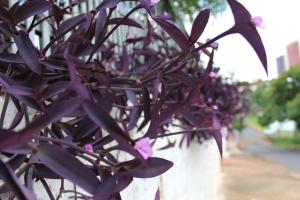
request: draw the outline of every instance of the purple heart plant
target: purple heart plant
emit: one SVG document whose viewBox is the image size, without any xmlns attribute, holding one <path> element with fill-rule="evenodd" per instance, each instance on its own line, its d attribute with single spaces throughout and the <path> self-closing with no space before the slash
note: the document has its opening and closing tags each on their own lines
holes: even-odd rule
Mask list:
<svg viewBox="0 0 300 200">
<path fill-rule="evenodd" d="M 155 13 L 156 0 L 129 1 L 125 0 L 104 0 L 92 10 L 71 15 L 75 8 L 81 6 L 85 1 L 74 1 L 66 7 L 61 7 L 52 0 L 28 0 L 21 4 L 17 3 L 11 6 L 0 5 L 0 86 L 4 101 L 0 118 L 0 179 L 2 183 L 0 193 L 8 193 L 10 198 L 35 200 L 38 196 L 33 189 L 34 182 L 39 182 L 45 187 L 50 199 L 56 199 L 47 182 L 50 179 L 62 180 L 68 180 L 86 192 L 71 191 L 80 199 L 121 199 L 120 192 L 128 186 L 134 178 L 150 178 L 160 175 L 172 167 L 173 163 L 162 158 L 152 157 L 152 146 L 157 139 L 181 134 L 183 140 L 188 144 L 194 139 L 200 142 L 210 138 L 215 138 L 221 152 L 222 140 L 221 127 L 231 128 L 235 116 L 243 111 L 238 86 L 223 78 L 214 66 L 213 58 L 217 47 L 216 41 L 230 34 L 241 34 L 253 47 L 267 72 L 267 62 L 265 50 L 256 28 L 261 24 L 261 18 L 252 18 L 248 11 L 237 0 L 227 0 L 232 10 L 235 21 L 234 26 L 215 37 L 203 43 L 198 42 L 208 22 L 210 14 L 209 9 L 201 11 L 194 21 L 190 35 L 179 29 L 170 19 Z M 32 36 L 38 32 L 37 27 L 49 25 L 49 40 L 37 47 Z M 129 2 L 136 5 L 124 15 L 117 15 L 117 7 Z M 122 162 L 114 152 L 121 151 L 131 155 L 131 159 Z M 119 31 L 126 35 L 125 41 L 116 41 L 114 36 Z M 7 119 L 9 105 L 17 110 L 11 118 Z M 209 63 L 204 66 L 201 56 L 209 56 Z M 170 126 L 180 127 L 181 132 L 170 132 Z M 61 193 L 68 192 L 62 186 Z M 142 33 L 136 35 L 132 32 Z"/>
</svg>

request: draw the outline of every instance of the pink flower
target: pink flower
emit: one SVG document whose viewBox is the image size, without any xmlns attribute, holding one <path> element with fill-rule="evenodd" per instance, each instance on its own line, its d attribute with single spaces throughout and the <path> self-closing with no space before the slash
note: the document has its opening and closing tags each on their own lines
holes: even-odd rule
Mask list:
<svg viewBox="0 0 300 200">
<path fill-rule="evenodd" d="M 150 0 L 150 6 L 154 6 L 155 4 L 159 3 L 160 0 Z"/>
<path fill-rule="evenodd" d="M 204 52 L 203 50 L 199 50 L 198 52 L 200 57 Z"/>
<path fill-rule="evenodd" d="M 252 24 L 256 27 L 259 28 L 265 28 L 264 24 L 263 26 L 263 21 L 261 17 L 259 16 L 255 16 L 257 17 L 253 17 L 251 20 Z"/>
<path fill-rule="evenodd" d="M 212 107 L 214 110 L 218 110 L 218 106 L 217 105 L 213 105 Z"/>
<path fill-rule="evenodd" d="M 84 147 L 85 150 L 91 153 L 93 153 L 94 152 L 93 147 L 91 144 L 86 144 Z"/>
<path fill-rule="evenodd" d="M 214 78 L 216 78 L 218 76 L 217 73 L 212 71 L 212 72 L 209 73 L 209 77 Z"/>
<path fill-rule="evenodd" d="M 145 138 L 140 139 L 142 140 L 137 141 L 134 147 L 136 151 L 137 150 L 140 153 L 142 157 L 146 160 L 150 157 L 152 156 L 153 152 L 152 147 L 150 143 L 150 139 L 147 137 Z"/>
</svg>

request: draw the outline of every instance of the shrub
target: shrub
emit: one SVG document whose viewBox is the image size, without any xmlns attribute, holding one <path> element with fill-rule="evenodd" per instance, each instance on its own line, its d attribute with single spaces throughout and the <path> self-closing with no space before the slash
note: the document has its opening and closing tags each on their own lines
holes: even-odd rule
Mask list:
<svg viewBox="0 0 300 200">
<path fill-rule="evenodd" d="M 267 64 L 265 50 L 250 14 L 241 4 L 234 0 L 228 0 L 235 19 L 235 25 L 231 28 L 205 43 L 197 42 L 204 30 L 209 17 L 209 10 L 201 11 L 195 20 L 190 36 L 183 32 L 164 16 L 155 16 L 153 1 L 139 0 L 136 6 L 123 17 L 113 17 L 117 6 L 125 2 L 118 0 L 105 0 L 94 9 L 74 17 L 66 17 L 72 8 L 84 1 L 75 1 L 69 6 L 61 8 L 51 1 L 43 0 L 30 0 L 21 5 L 17 3 L 10 8 L 0 7 L 1 54 L 0 81 L 5 100 L 2 110 L 0 137 L 0 153 L 7 158 L 0 160 L 0 177 L 5 183 L 1 188 L 1 193 L 6 192 L 21 199 L 37 199 L 32 191 L 33 180 L 41 182 L 48 192 L 50 199 L 55 199 L 47 183 L 48 179 L 69 180 L 89 194 L 84 194 L 73 191 L 78 197 L 86 199 L 120 199 L 120 192 L 128 186 L 134 178 L 148 178 L 160 175 L 169 169 L 174 164 L 166 159 L 152 157 L 151 142 L 159 138 L 180 134 L 189 139 L 215 137 L 221 152 L 221 126 L 230 126 L 233 117 L 239 110 L 239 93 L 235 86 L 228 83 L 218 76 L 213 66 L 215 47 L 214 42 L 227 35 L 238 33 L 245 37 L 256 52 L 266 70 Z M 48 22 L 52 27 L 53 37 L 44 48 L 35 48 L 29 36 L 37 25 Z M 145 29 L 145 35 L 131 36 L 124 42 L 116 43 L 111 36 L 121 25 L 129 28 Z M 8 127 L 2 127 L 9 101 L 18 109 L 16 114 Z M 142 26 L 139 22 L 129 16 L 142 9 L 146 11 L 146 25 Z M 130 160 L 122 161 L 116 156 L 115 151 L 121 151 L 132 155 Z M 199 52 L 211 59 L 205 69 L 201 64 Z M 183 131 L 173 133 L 167 128 L 171 125 L 179 126 Z M 21 25 L 30 18 L 32 19 L 29 27 Z M 24 173 L 25 185 L 17 178 Z M 25 127 L 20 127 L 23 118 L 26 123 Z M 16 45 L 17 51 L 13 51 L 12 45 Z M 49 15 L 43 15 L 48 10 Z"/>
</svg>

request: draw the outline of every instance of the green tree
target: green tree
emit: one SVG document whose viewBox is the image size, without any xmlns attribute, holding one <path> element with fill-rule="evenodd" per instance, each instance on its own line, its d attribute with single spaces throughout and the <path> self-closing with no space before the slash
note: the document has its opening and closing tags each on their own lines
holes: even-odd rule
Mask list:
<svg viewBox="0 0 300 200">
<path fill-rule="evenodd" d="M 173 16 L 176 20 L 180 20 L 184 18 L 187 14 L 192 20 L 194 14 L 200 12 L 198 11 L 206 8 L 210 8 L 214 14 L 220 12 L 224 11 L 226 7 L 226 1 L 224 0 L 162 0 L 160 4 L 161 8 L 161 10 L 166 11 Z"/>
<path fill-rule="evenodd" d="M 297 124 L 298 131 L 300 128 L 300 66 L 296 66 L 283 74 L 277 79 L 273 80 L 269 82 L 264 82 L 259 85 L 255 91 L 251 94 L 251 98 L 253 102 L 253 109 L 254 113 L 258 116 L 260 123 L 265 126 L 275 121 L 283 121 L 287 119 L 294 120 Z"/>
</svg>

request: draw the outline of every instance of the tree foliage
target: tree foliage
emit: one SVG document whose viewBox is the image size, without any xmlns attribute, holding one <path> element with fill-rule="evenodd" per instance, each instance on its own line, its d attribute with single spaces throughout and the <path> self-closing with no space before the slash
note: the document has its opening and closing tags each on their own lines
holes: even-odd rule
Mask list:
<svg viewBox="0 0 300 200">
<path fill-rule="evenodd" d="M 162 0 L 161 2 L 161 6 L 162 10 L 166 11 L 172 15 L 175 19 L 181 19 L 185 16 L 188 15 L 192 20 L 193 18 L 195 13 L 199 12 L 199 10 L 203 10 L 205 8 L 210 8 L 214 14 L 224 11 L 224 10 L 226 6 L 226 1 L 224 0 Z"/>
<path fill-rule="evenodd" d="M 254 103 L 254 108 L 259 117 L 259 121 L 260 121 L 262 125 L 267 125 L 275 121 L 283 121 L 287 119 L 295 120 L 299 129 L 300 125 L 300 109 L 296 107 L 300 105 L 300 95 L 299 97 L 300 89 L 300 66 L 295 66 L 280 76 L 280 77 L 269 82 L 264 82 L 260 83 L 255 91 L 251 95 L 252 99 Z"/>
</svg>

